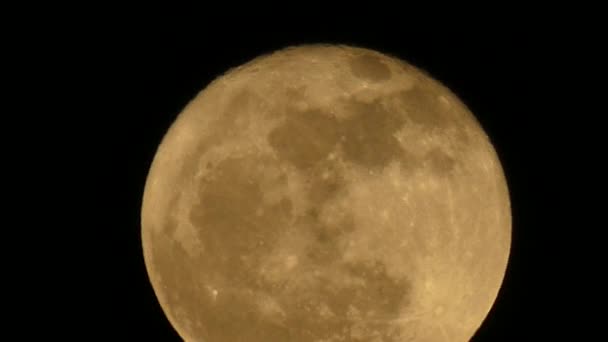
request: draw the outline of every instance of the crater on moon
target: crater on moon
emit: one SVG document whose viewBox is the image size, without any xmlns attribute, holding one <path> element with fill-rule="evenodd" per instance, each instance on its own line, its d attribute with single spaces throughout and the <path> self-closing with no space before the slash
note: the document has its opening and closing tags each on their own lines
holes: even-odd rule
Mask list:
<svg viewBox="0 0 608 342">
<path fill-rule="evenodd" d="M 142 206 L 142 237 L 147 271 L 162 308 L 179 334 L 187 341 L 274 341 L 331 342 L 354 341 L 467 341 L 486 316 L 496 296 L 504 274 L 510 243 L 510 212 L 506 182 L 492 146 L 470 112 L 448 90 L 411 65 L 373 51 L 343 46 L 305 46 L 284 50 L 254 60 L 216 80 L 187 106 L 164 138 L 150 169 Z"/>
</svg>

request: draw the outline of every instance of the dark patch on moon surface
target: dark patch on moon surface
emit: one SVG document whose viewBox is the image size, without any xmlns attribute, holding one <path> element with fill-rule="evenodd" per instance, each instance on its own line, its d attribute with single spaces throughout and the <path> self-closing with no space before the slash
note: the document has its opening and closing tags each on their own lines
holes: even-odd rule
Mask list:
<svg viewBox="0 0 608 342">
<path fill-rule="evenodd" d="M 207 258 L 212 258 L 209 265 L 229 274 L 245 268 L 241 256 L 249 255 L 254 256 L 259 253 L 259 241 L 265 241 L 270 244 L 275 241 L 279 231 L 286 225 L 291 215 L 291 202 L 285 198 L 269 208 L 263 205 L 263 193 L 261 187 L 261 175 L 255 174 L 255 164 L 259 162 L 255 157 L 243 157 L 224 160 L 217 165 L 211 177 L 203 181 L 198 203 L 191 208 L 190 215 L 191 222 L 196 228 L 206 253 Z M 234 277 L 241 278 L 247 274 L 235 274 Z"/>
<path fill-rule="evenodd" d="M 353 115 L 341 123 L 340 130 L 344 137 L 342 145 L 346 159 L 353 162 L 367 167 L 371 169 L 384 167 L 392 160 L 402 155 L 402 150 L 397 140 L 393 134 L 398 131 L 404 123 L 404 119 L 400 114 L 387 110 L 380 104 L 376 102 L 369 104 L 352 101 L 349 106 L 352 111 Z"/>
<path fill-rule="evenodd" d="M 301 102 L 305 102 L 305 103 L 309 102 L 305 95 L 306 87 L 304 86 L 291 86 L 293 87 L 288 87 L 284 89 L 284 96 L 286 100 L 285 102 L 286 102 L 288 106 L 294 103 Z"/>
<path fill-rule="evenodd" d="M 272 130 L 268 137 L 268 142 L 277 153 L 279 157 L 288 161 L 299 169 L 308 169 L 324 159 L 339 143 L 342 147 L 347 160 L 369 168 L 380 168 L 386 166 L 390 161 L 403 155 L 403 151 L 394 135 L 406 121 L 402 115 L 385 109 L 380 103 L 376 102 L 369 104 L 353 100 L 349 100 L 346 104 L 353 114 L 345 120 L 338 120 L 328 114 L 317 111 L 295 112 L 288 115 L 284 123 Z"/>
<path fill-rule="evenodd" d="M 338 248 L 339 242 L 344 236 L 354 231 L 355 227 L 352 216 L 348 216 L 344 219 L 330 227 L 320 221 L 317 212 L 318 208 L 314 207 L 302 217 L 298 217 L 297 226 L 311 236 L 311 244 L 307 247 L 305 252 L 307 261 L 316 266 L 322 268 L 339 261 L 342 257 L 342 251 Z"/>
<path fill-rule="evenodd" d="M 414 88 L 400 93 L 402 105 L 406 113 L 406 117 L 414 123 L 429 129 L 444 128 L 449 125 L 453 124 L 453 120 L 448 116 L 438 100 L 436 92 L 432 92 L 420 87 L 414 87 Z"/>
<path fill-rule="evenodd" d="M 338 170 L 334 162 L 330 161 L 323 161 L 311 169 L 306 171 L 307 189 L 307 194 L 309 202 L 315 207 L 319 208 L 323 206 L 325 202 L 337 196 L 345 187 L 346 183 L 340 170 Z"/>
<path fill-rule="evenodd" d="M 443 175 L 449 173 L 453 169 L 456 164 L 456 160 L 450 156 L 444 151 L 438 148 L 434 148 L 424 156 L 422 162 L 426 161 L 429 163 L 431 170 Z"/>
<path fill-rule="evenodd" d="M 272 146 L 279 156 L 279 158 L 287 160 L 297 167 L 303 169 L 310 168 L 316 163 L 323 159 L 331 152 L 339 138 L 339 132 L 335 129 L 337 124 L 333 118 L 326 114 L 316 110 L 311 111 L 297 112 L 287 115 L 285 122 L 271 131 L 268 137 L 268 142 Z"/>
<path fill-rule="evenodd" d="M 244 89 L 235 93 L 227 103 L 226 109 L 224 113 L 224 119 L 227 121 L 232 121 L 245 110 L 252 108 L 260 103 L 261 103 L 261 99 L 255 94 L 249 90 Z"/>
<path fill-rule="evenodd" d="M 411 289 L 411 283 L 407 280 L 394 278 L 388 275 L 385 265 L 379 261 L 371 264 L 358 263 L 347 265 L 347 269 L 350 274 L 359 278 L 364 279 L 366 285 L 364 287 L 348 290 L 352 292 L 351 297 L 353 302 L 357 303 L 357 308 L 366 312 L 373 310 L 374 312 L 373 319 L 380 320 L 387 322 L 396 319 L 400 314 L 401 309 L 409 304 L 410 299 L 408 295 Z"/>
<path fill-rule="evenodd" d="M 354 76 L 374 82 L 384 81 L 391 77 L 391 72 L 388 66 L 377 56 L 369 54 L 363 54 L 355 57 L 349 63 L 350 69 Z"/>
</svg>

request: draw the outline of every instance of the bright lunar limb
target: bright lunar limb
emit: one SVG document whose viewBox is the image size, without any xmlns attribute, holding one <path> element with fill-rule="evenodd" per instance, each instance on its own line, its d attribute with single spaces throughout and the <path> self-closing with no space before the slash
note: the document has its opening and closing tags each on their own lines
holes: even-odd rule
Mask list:
<svg viewBox="0 0 608 342">
<path fill-rule="evenodd" d="M 473 336 L 493 305 L 504 276 L 511 243 L 511 217 L 508 191 L 502 169 L 490 141 L 470 111 L 448 89 L 408 63 L 372 50 L 345 46 L 311 45 L 288 48 L 256 59 L 221 76 L 194 98 L 177 118 L 160 144 L 147 178 L 141 215 L 143 250 L 150 280 L 166 316 L 182 338 L 188 341 L 334 342 L 349 341 L 467 341 Z"/>
</svg>

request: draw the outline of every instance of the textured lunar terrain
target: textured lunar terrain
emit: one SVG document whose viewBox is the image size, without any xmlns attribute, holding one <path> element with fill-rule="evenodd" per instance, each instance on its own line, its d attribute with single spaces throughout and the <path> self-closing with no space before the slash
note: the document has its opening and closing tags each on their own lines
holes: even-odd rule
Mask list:
<svg viewBox="0 0 608 342">
<path fill-rule="evenodd" d="M 164 312 L 181 337 L 188 341 L 338 342 L 347 341 L 468 341 L 489 312 L 502 282 L 509 253 L 511 226 L 509 197 L 501 166 L 491 143 L 469 110 L 445 87 L 408 63 L 370 50 L 350 47 L 317 45 L 285 49 L 254 60 L 217 78 L 184 109 L 163 139 L 148 175 L 142 206 L 142 238 L 149 277 Z"/>
</svg>

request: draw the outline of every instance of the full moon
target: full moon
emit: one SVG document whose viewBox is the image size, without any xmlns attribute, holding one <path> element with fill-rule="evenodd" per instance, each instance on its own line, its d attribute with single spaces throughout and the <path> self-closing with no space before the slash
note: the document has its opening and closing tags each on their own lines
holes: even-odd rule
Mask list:
<svg viewBox="0 0 608 342">
<path fill-rule="evenodd" d="M 449 89 L 411 64 L 380 52 L 356 47 L 332 45 L 306 45 L 283 49 L 257 58 L 218 77 L 188 104 L 167 132 L 156 153 L 147 177 L 141 213 L 143 251 L 149 278 L 162 309 L 180 336 L 187 341 L 333 342 L 354 341 L 469 341 L 483 322 L 495 300 L 504 277 L 511 243 L 511 209 L 505 177 L 494 147 L 473 114 Z"/>
</svg>

